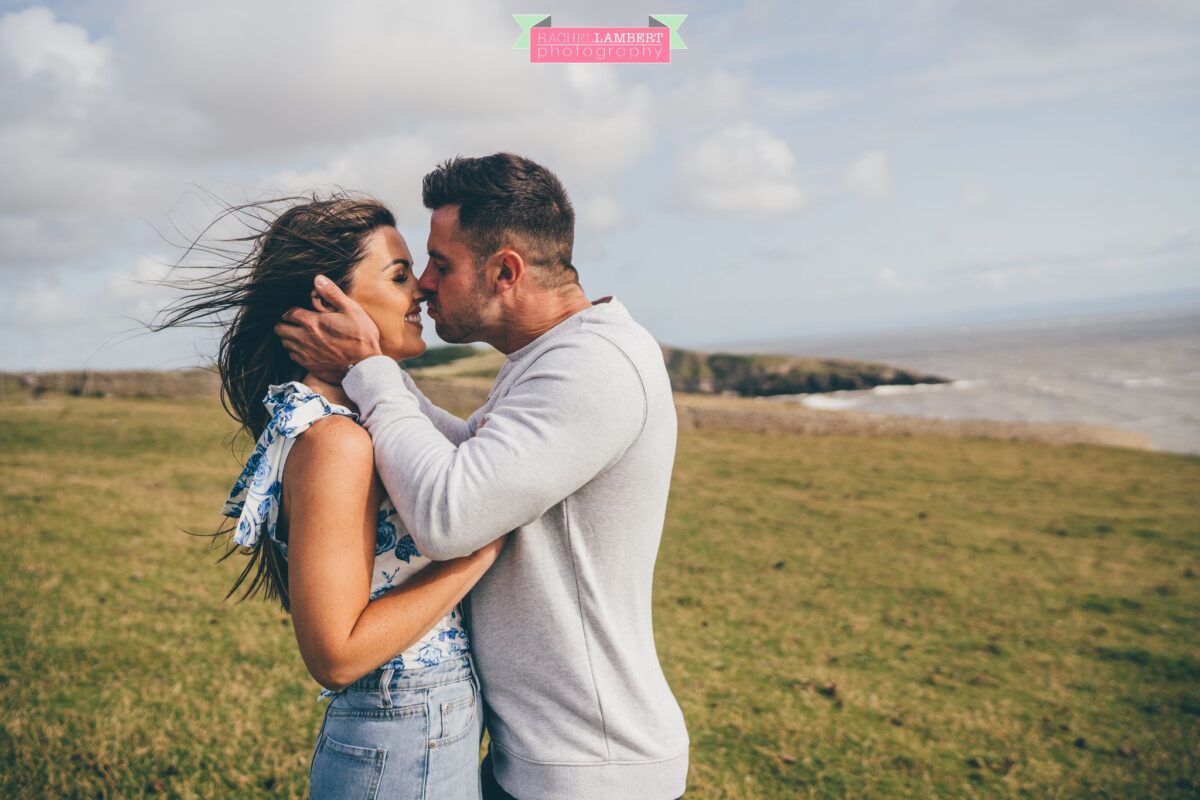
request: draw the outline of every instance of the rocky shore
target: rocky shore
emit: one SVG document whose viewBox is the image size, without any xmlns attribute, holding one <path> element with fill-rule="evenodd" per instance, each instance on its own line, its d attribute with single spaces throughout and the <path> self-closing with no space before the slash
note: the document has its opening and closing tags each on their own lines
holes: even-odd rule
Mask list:
<svg viewBox="0 0 1200 800">
<path fill-rule="evenodd" d="M 663 346 L 663 352 L 673 390 L 680 392 L 757 397 L 865 389 L 883 385 L 911 385 L 949 382 L 945 378 L 877 363 L 836 359 L 807 358 L 777 355 L 750 355 L 693 351 Z"/>
</svg>

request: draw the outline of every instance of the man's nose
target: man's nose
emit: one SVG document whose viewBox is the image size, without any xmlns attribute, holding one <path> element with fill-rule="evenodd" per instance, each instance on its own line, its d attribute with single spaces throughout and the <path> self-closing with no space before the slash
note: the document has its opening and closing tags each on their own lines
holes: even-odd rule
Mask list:
<svg viewBox="0 0 1200 800">
<path fill-rule="evenodd" d="M 437 284 L 436 271 L 432 265 L 428 265 L 423 271 L 418 281 L 418 286 L 427 296 L 437 292 Z"/>
</svg>

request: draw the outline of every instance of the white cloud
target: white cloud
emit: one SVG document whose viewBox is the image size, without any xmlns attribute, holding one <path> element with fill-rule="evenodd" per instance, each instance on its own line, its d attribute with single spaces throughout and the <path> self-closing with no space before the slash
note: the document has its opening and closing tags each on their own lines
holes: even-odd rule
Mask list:
<svg viewBox="0 0 1200 800">
<path fill-rule="evenodd" d="M 968 208 L 979 208 L 987 205 L 990 200 L 990 196 L 986 189 L 978 183 L 972 182 L 964 185 L 961 195 L 961 199 L 962 205 Z"/>
<path fill-rule="evenodd" d="M 91 310 L 86 303 L 82 303 L 68 295 L 60 284 L 43 280 L 38 280 L 29 285 L 18 288 L 12 293 L 8 316 L 20 326 L 73 326 L 87 323 L 91 318 Z"/>
<path fill-rule="evenodd" d="M 110 276 L 106 289 L 108 298 L 114 301 L 113 305 L 123 308 L 125 312 L 142 321 L 150 321 L 177 295 L 176 291 L 161 283 L 172 275 L 172 266 L 166 262 L 147 257 L 140 257 L 134 264 L 130 271 L 117 273 Z"/>
<path fill-rule="evenodd" d="M 0 18 L 0 59 L 16 68 L 22 79 L 32 79 L 46 74 L 56 79 L 84 86 L 92 86 L 101 82 L 109 62 L 110 53 L 106 44 L 91 41 L 86 30 L 78 26 L 56 21 L 53 11 L 41 6 L 36 6 L 17 12 L 9 13 Z"/>
<path fill-rule="evenodd" d="M 619 227 L 629 220 L 628 214 L 611 195 L 604 194 L 594 196 L 580 203 L 575 204 L 577 215 L 577 219 L 581 227 L 598 232 L 608 231 Z"/>
<path fill-rule="evenodd" d="M 148 322 L 176 294 L 174 290 L 160 283 L 171 275 L 171 265 L 146 257 L 139 257 L 127 269 L 96 276 L 101 282 L 84 284 L 48 273 L 25 273 L 11 283 L 12 289 L 6 314 L 22 326 L 36 328 L 77 326 L 92 323 L 111 328 L 123 319 L 120 326 L 129 327 L 131 317 Z"/>
<path fill-rule="evenodd" d="M 689 118 L 716 116 L 734 112 L 744 107 L 750 90 L 749 81 L 743 76 L 719 68 L 702 75 L 683 81 L 667 101 L 668 112 L 674 117 L 681 116 Z"/>
<path fill-rule="evenodd" d="M 155 0 L 131 0 L 117 22 L 122 80 L 140 98 L 151 98 L 189 118 L 193 136 L 167 143 L 176 152 L 233 154 L 242 157 L 313 145 L 334 146 L 395 132 L 408 132 L 436 120 L 493 129 L 502 121 L 528 117 L 530 108 L 551 111 L 568 103 L 575 93 L 565 70 L 532 68 L 511 45 L 514 30 L 510 11 L 494 0 L 466 6 L 349 0 L 340 3 L 220 0 L 202 3 L 164 4 Z"/>
<path fill-rule="evenodd" d="M 513 149 L 556 169 L 570 190 L 598 191 L 648 153 L 655 136 L 656 106 L 648 87 L 629 81 L 612 65 L 531 66 L 510 48 L 515 29 L 508 11 L 494 2 L 473 10 L 406 6 L 375 0 L 354 0 L 334 7 L 326 3 L 234 2 L 164 5 L 150 0 L 129 0 L 113 16 L 113 30 L 102 41 L 40 7 L 0 17 L 0 104 L 7 108 L 0 125 L 0 268 L 67 263 L 112 244 L 113 235 L 95 236 L 95 231 L 115 228 L 114 220 L 140 216 L 156 223 L 192 184 L 234 201 L 336 184 L 377 195 L 392 204 L 406 231 L 423 239 L 425 212 L 420 200 L 420 178 L 444 158 Z M 206 223 L 209 209 L 187 209 L 196 217 L 176 219 L 187 229 Z"/>
<path fill-rule="evenodd" d="M 420 239 L 409 243 L 411 248 L 418 249 L 424 246 L 427 212 L 421 200 L 421 179 L 441 160 L 455 153 L 449 150 L 436 148 L 431 142 L 432 137 L 399 135 L 347 144 L 325 164 L 308 170 L 283 170 L 267 180 L 268 192 L 292 193 L 341 187 L 352 190 L 368 192 L 386 202 L 396 216 L 401 230 L 409 236 L 418 235 Z"/>
<path fill-rule="evenodd" d="M 761 85 L 743 73 L 735 73 L 719 67 L 703 75 L 682 82 L 677 90 L 666 99 L 666 110 L 672 118 L 711 118 L 717 115 L 761 113 L 789 116 L 819 111 L 827 107 L 838 96 L 830 89 L 801 89 L 778 85 Z"/>
<path fill-rule="evenodd" d="M 646 87 L 586 81 L 577 84 L 561 103 L 537 115 L 519 117 L 489 126 L 452 122 L 434 122 L 409 133 L 349 142 L 331 152 L 327 159 L 310 168 L 281 170 L 265 181 L 270 190 L 297 191 L 334 185 L 369 192 L 386 201 L 397 215 L 403 231 L 422 237 L 419 242 L 410 242 L 410 248 L 423 245 L 427 213 L 420 196 L 421 179 L 440 162 L 455 155 L 476 156 L 501 151 L 517 152 L 542 163 L 557 173 L 572 196 L 607 186 L 648 152 L 654 137 L 653 103 Z M 611 217 L 611 209 L 590 209 Z"/>
<path fill-rule="evenodd" d="M 922 10 L 939 19 L 925 19 L 926 24 L 940 25 L 945 33 L 980 41 L 1005 42 L 1021 46 L 1055 48 L 1065 42 L 1089 36 L 1130 34 L 1139 35 L 1150 29 L 1183 28 L 1200 20 L 1200 9 L 1190 0 L 1143 0 L 1139 3 L 1130 3 L 1123 0 L 1062 0 L 1049 4 L 1036 0 L 1011 0 L 1005 3 L 980 3 L 969 0 L 937 0 L 923 4 Z"/>
<path fill-rule="evenodd" d="M 1186 202 L 1197 186 L 1188 160 L 1185 111 L 1200 94 L 1199 7 L 1181 0 L 972 3 L 960 0 L 806 6 L 753 1 L 693 16 L 681 33 L 691 46 L 666 67 L 528 64 L 528 54 L 510 50 L 518 30 L 499 0 L 470 4 L 399 4 L 385 0 L 164 3 L 154 0 L 118 0 L 104 5 L 27 0 L 45 5 L 0 15 L 0 264 L 7 285 L 0 307 L 16 309 L 3 329 L 10 363 L 54 365 L 87 351 L 156 299 L 123 279 L 139 275 L 139 253 L 162 251 L 149 226 L 183 237 L 217 213 L 187 200 L 192 184 L 233 202 L 333 184 L 373 193 L 392 205 L 415 252 L 424 244 L 427 214 L 419 199 L 419 179 L 443 158 L 513 149 L 544 163 L 561 175 L 579 210 L 581 260 L 612 289 L 644 304 L 650 326 L 676 324 L 681 342 L 694 324 L 664 299 L 675 276 L 622 266 L 634 247 L 653 259 L 665 253 L 646 225 L 628 225 L 636 194 L 638 214 L 654 214 L 662 184 L 681 206 L 725 214 L 716 243 L 714 221 L 690 212 L 672 219 L 688 239 L 669 253 L 693 261 L 715 246 L 733 262 L 749 251 L 760 269 L 792 288 L 800 257 L 834 262 L 805 296 L 862 300 L 861 318 L 904 297 L 937 296 L 943 306 L 974 301 L 982 286 L 1003 285 L 1010 298 L 1195 285 L 1196 247 L 1166 240 L 1145 252 L 1106 247 L 1069 261 L 1070 242 L 1160 234 L 1187 222 Z M 799 220 L 732 219 L 733 212 L 792 213 L 819 192 L 890 195 L 890 149 L 847 176 L 847 165 L 871 145 L 905 141 L 904 170 L 942 178 L 905 186 L 905 205 L 829 202 Z M 1013 243 L 972 217 L 971 209 L 998 203 L 1006 193 L 1036 192 L 1063 210 L 1061 224 L 1049 225 L 1033 206 L 1005 209 Z M 645 8 L 620 0 L 617 7 L 562 0 L 555 25 L 643 24 Z M 755 315 L 745 326 L 784 325 L 789 306 Z M 971 267 L 925 284 L 933 265 L 965 262 Z M 1017 243 L 1031 251 L 1011 264 L 1004 257 Z M 1028 267 L 1036 263 L 1057 284 L 1042 284 Z M 700 303 L 723 304 L 729 299 L 713 290 Z M 1113 188 L 1087 194 L 1106 173 Z M 1073 140 L 1093 143 L 1052 158 Z M 729 30 L 740 31 L 742 45 L 728 47 Z M 990 158 L 1001 139 L 1008 159 Z M 62 319 L 80 321 L 69 334 Z"/>
<path fill-rule="evenodd" d="M 1001 289 L 1005 288 L 1013 271 L 996 269 L 998 270 L 990 270 L 980 274 L 980 278 L 988 287 L 995 289 Z"/>
<path fill-rule="evenodd" d="M 826 109 L 839 96 L 833 90 L 823 89 L 801 89 L 772 85 L 756 87 L 751 94 L 753 104 L 779 114 L 791 114 L 810 113 Z"/>
<path fill-rule="evenodd" d="M 1027 105 L 1090 95 L 1117 95 L 1135 91 L 1161 90 L 1195 92 L 1195 82 L 1200 79 L 1200 69 L 1194 57 L 1196 38 L 1173 34 L 1065 42 L 1048 49 L 1004 42 L 981 44 L 900 79 L 899 83 L 940 105 L 965 108 L 980 108 Z"/>
<path fill-rule="evenodd" d="M 874 199 L 886 197 L 890 191 L 891 181 L 888 155 L 885 151 L 876 149 L 864 153 L 849 166 L 844 177 L 845 184 L 851 190 L 863 196 Z"/>
<path fill-rule="evenodd" d="M 725 128 L 684 152 L 677 166 L 678 179 L 675 193 L 688 204 L 701 209 L 718 212 L 757 212 L 775 214 L 795 210 L 803 205 L 806 198 L 792 174 L 795 158 L 787 142 L 763 129 L 747 123 Z"/>
<path fill-rule="evenodd" d="M 35 214 L 85 211 L 105 215 L 121 214 L 146 208 L 148 203 L 164 199 L 162 191 L 177 171 L 137 160 L 123 161 L 92 151 L 70 129 L 45 123 L 34 123 L 8 129 L 0 128 L 0 171 L 5 175 L 0 185 L 0 213 Z"/>
<path fill-rule="evenodd" d="M 1133 287 L 1140 292 L 1150 291 L 1149 286 L 1185 286 L 1194 282 L 1195 266 L 1200 256 L 1200 229 L 1193 226 L 1179 229 L 1174 234 L 1148 239 L 1102 239 L 1055 251 L 1030 251 L 999 258 L 982 258 L 952 264 L 939 270 L 936 282 L 940 285 L 981 283 L 991 288 L 1026 292 L 1052 285 L 1064 286 L 1113 287 L 1108 291 Z"/>
<path fill-rule="evenodd" d="M 214 162 L 293 169 L 298 162 L 318 167 L 355 143 L 400 135 L 418 135 L 435 145 L 453 144 L 474 153 L 517 148 L 551 160 L 559 154 L 593 177 L 624 168 L 647 152 L 654 136 L 655 105 L 647 88 L 625 80 L 613 65 L 575 65 L 544 69 L 529 64 L 511 47 L 512 15 L 493 0 L 469 9 L 360 0 L 337 3 L 263 1 L 250 4 L 229 0 L 165 5 L 153 0 L 128 0 L 114 17 L 112 34 L 102 43 L 89 44 L 84 29 L 58 23 L 42 8 L 32 17 L 67 31 L 105 58 L 107 80 L 84 98 L 52 96 L 40 86 L 36 93 L 0 76 L 0 99 L 11 111 L 0 125 L 12 130 L 18 121 L 52 125 L 74 150 L 69 155 L 77 161 L 96 155 L 121 167 L 162 160 L 186 166 L 189 179 L 209 180 Z M 18 58 L 32 70 L 51 63 L 64 48 L 0 50 L 0 58 Z M 79 57 L 81 80 L 92 80 L 99 67 Z M 5 150 L 0 162 L 21 159 L 20 151 Z M 35 126 L 28 123 L 15 132 L 23 135 Z M 91 175 L 81 175 L 80 185 L 93 183 Z"/>
<path fill-rule="evenodd" d="M 3 331 L 7 344 L 5 369 L 172 368 L 203 362 L 202 354 L 215 352 L 216 342 L 210 332 L 185 329 L 148 335 L 140 323 L 151 319 L 162 305 L 148 292 L 140 297 L 117 297 L 111 284 L 87 287 L 47 277 L 37 277 L 28 283 L 0 296 L 0 308 L 4 321 Z"/>
<path fill-rule="evenodd" d="M 605 184 L 630 167 L 650 150 L 657 132 L 653 97 L 647 86 L 634 85 L 611 91 L 592 91 L 576 87 L 575 93 L 556 104 L 540 104 L 538 114 L 518 114 L 501 126 L 462 126 L 440 141 L 462 142 L 459 152 L 476 155 L 509 149 L 527 155 L 556 170 L 569 188 Z M 588 65 L 612 70 L 613 65 Z"/>
<path fill-rule="evenodd" d="M 126 232 L 117 226 L 98 224 L 78 214 L 38 215 L 14 213 L 0 215 L 0 270 L 25 271 L 38 268 L 50 268 L 109 247 Z"/>
</svg>

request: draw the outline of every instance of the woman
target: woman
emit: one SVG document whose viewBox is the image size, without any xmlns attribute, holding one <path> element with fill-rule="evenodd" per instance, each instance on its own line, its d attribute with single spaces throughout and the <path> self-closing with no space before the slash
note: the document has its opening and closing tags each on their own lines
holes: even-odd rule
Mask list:
<svg viewBox="0 0 1200 800">
<path fill-rule="evenodd" d="M 293 205 L 271 220 L 271 205 L 242 206 L 226 212 L 262 222 L 261 232 L 242 240 L 252 244 L 250 255 L 203 279 L 175 284 L 189 290 L 168 312 L 160 328 L 192 323 L 217 324 L 234 314 L 221 342 L 218 361 L 226 407 L 257 443 L 223 510 L 234 521 L 232 550 L 250 557 L 230 594 L 249 579 L 245 596 L 262 593 L 290 610 L 301 655 L 311 674 L 332 696 L 315 749 L 310 775 L 312 797 L 478 798 L 478 764 L 482 708 L 458 602 L 493 563 L 503 540 L 460 560 L 432 563 L 417 551 L 374 473 L 372 444 L 340 386 L 327 384 L 293 364 L 272 330 L 284 311 L 293 306 L 321 307 L 311 288 L 316 274 L 325 274 L 366 310 L 380 330 L 383 353 L 401 360 L 424 352 L 414 262 L 389 210 L 374 200 L 338 195 Z"/>
</svg>

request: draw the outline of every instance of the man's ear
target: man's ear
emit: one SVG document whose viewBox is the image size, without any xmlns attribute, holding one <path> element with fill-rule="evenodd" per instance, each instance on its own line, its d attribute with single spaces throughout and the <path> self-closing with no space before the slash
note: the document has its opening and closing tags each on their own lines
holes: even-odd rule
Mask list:
<svg viewBox="0 0 1200 800">
<path fill-rule="evenodd" d="M 521 256 L 515 251 L 505 247 L 497 253 L 498 265 L 498 271 L 496 277 L 496 292 L 502 294 L 514 288 L 523 277 L 528 267 Z"/>
</svg>

